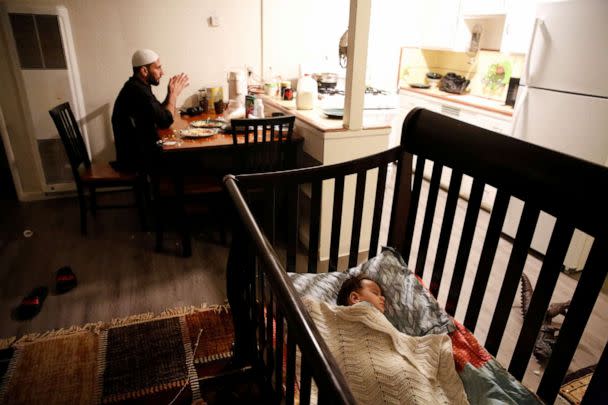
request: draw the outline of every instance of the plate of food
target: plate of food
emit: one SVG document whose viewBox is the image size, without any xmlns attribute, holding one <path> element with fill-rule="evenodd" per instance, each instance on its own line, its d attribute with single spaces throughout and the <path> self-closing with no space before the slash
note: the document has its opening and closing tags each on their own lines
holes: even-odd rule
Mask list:
<svg viewBox="0 0 608 405">
<path fill-rule="evenodd" d="M 178 130 L 177 133 L 183 137 L 192 138 L 201 138 L 213 136 L 217 133 L 217 129 L 205 128 L 188 128 L 186 129 Z"/>
<path fill-rule="evenodd" d="M 226 123 L 226 122 L 219 120 L 198 120 L 190 122 L 190 126 L 196 128 L 222 128 Z"/>
</svg>

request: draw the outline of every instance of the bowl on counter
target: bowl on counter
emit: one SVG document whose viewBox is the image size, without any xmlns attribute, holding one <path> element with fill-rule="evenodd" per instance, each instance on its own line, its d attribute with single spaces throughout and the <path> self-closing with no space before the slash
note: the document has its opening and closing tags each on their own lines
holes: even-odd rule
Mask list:
<svg viewBox="0 0 608 405">
<path fill-rule="evenodd" d="M 441 74 L 434 72 L 428 72 L 426 75 L 426 82 L 433 88 L 437 88 L 442 76 Z"/>
</svg>

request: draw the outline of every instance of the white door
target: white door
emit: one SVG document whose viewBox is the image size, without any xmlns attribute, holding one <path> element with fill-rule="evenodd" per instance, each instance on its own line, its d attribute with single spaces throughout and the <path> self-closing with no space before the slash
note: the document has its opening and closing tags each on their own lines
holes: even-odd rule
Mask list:
<svg viewBox="0 0 608 405">
<path fill-rule="evenodd" d="M 73 179 L 68 160 L 57 130 L 49 114 L 49 110 L 62 103 L 69 102 L 77 119 L 83 116 L 84 110 L 77 66 L 74 53 L 68 14 L 66 7 L 51 7 L 23 5 L 16 3 L 10 3 L 2 8 L 2 20 L 9 43 L 9 49 L 20 92 L 19 98 L 28 117 L 28 135 L 32 137 L 32 144 L 35 161 L 31 163 L 39 172 L 43 190 L 49 192 L 70 190 L 74 188 Z M 85 143 L 88 147 L 86 127 L 82 122 L 81 127 Z"/>
<path fill-rule="evenodd" d="M 543 3 L 538 4 L 536 24 L 533 31 L 530 51 L 527 57 L 521 84 L 539 88 L 608 97 L 608 81 L 605 76 L 608 69 L 608 26 L 606 19 L 608 15 L 608 1 L 602 0 L 586 0 Z"/>
</svg>

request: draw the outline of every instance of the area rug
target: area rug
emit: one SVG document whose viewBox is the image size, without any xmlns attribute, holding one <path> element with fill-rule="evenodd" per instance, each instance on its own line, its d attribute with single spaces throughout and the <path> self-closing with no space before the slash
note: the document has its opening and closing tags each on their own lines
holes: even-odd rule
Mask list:
<svg viewBox="0 0 608 405">
<path fill-rule="evenodd" d="M 180 393 L 189 400 L 201 399 L 198 379 L 218 371 L 218 363 L 226 364 L 230 360 L 234 334 L 229 306 L 216 306 L 208 308 L 184 308 L 168 311 L 158 315 L 150 314 L 137 315 L 107 323 L 98 323 L 62 330 L 24 336 L 11 344 L 14 351 L 0 388 L 0 403 L 21 404 L 43 403 L 48 404 L 84 404 L 141 402 L 153 403 L 155 398 L 167 404 Z"/>
<path fill-rule="evenodd" d="M 559 393 L 568 403 L 573 405 L 580 404 L 585 394 L 594 372 L 596 365 L 591 365 L 593 366 L 586 367 L 569 374 L 565 377 L 561 387 Z"/>
</svg>

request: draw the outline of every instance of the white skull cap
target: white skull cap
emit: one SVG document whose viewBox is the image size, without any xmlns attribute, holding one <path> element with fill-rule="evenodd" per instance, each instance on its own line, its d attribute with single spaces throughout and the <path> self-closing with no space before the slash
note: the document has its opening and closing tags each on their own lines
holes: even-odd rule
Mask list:
<svg viewBox="0 0 608 405">
<path fill-rule="evenodd" d="M 137 67 L 147 65 L 154 62 L 159 59 L 159 55 L 155 52 L 151 50 L 147 49 L 139 49 L 133 54 L 132 59 L 132 66 Z"/>
</svg>

